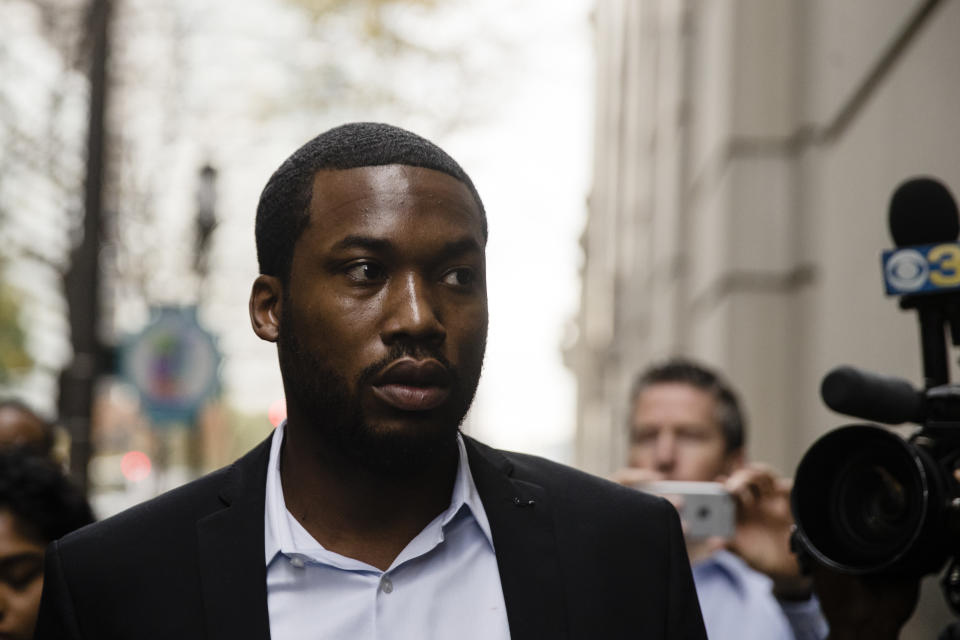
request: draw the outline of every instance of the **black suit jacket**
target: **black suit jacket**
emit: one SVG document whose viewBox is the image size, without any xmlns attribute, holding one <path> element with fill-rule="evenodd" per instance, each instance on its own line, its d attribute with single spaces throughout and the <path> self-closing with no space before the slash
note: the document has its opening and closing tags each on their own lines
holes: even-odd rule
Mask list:
<svg viewBox="0 0 960 640">
<path fill-rule="evenodd" d="M 599 638 L 699 639 L 706 638 L 676 511 L 667 502 L 540 458 L 498 451 L 465 437 L 471 470 L 491 527 L 512 640 Z M 270 443 L 268 439 L 234 464 L 57 541 L 47 549 L 42 600 L 35 639 L 184 639 L 231 640 L 269 637 L 264 550 L 265 482 Z"/>
</svg>

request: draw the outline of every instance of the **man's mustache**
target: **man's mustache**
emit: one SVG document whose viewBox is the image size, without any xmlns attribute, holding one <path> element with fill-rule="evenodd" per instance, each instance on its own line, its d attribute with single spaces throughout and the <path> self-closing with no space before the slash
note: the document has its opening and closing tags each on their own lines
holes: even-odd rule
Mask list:
<svg viewBox="0 0 960 640">
<path fill-rule="evenodd" d="M 458 372 L 438 348 L 413 342 L 398 342 L 393 344 L 385 357 L 363 369 L 358 377 L 358 381 L 362 384 L 368 383 L 374 379 L 384 370 L 399 359 L 406 358 L 411 358 L 415 360 L 433 359 L 440 363 L 447 371 L 455 388 L 459 382 Z"/>
</svg>

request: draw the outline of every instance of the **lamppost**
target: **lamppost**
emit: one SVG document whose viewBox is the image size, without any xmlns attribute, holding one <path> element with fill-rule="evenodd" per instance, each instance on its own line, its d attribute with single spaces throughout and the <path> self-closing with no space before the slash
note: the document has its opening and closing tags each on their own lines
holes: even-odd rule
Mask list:
<svg viewBox="0 0 960 640">
<path fill-rule="evenodd" d="M 208 258 L 210 239 L 217 224 L 216 213 L 216 190 L 217 170 L 208 163 L 200 169 L 196 198 L 197 210 L 195 224 L 194 269 L 199 278 L 198 295 L 198 302 L 209 267 Z"/>
<path fill-rule="evenodd" d="M 58 406 L 60 419 L 71 435 L 70 467 L 72 475 L 84 490 L 89 489 L 87 465 L 91 455 L 90 431 L 96 385 L 103 370 L 105 349 L 100 337 L 100 261 L 104 188 L 108 155 L 105 151 L 107 136 L 106 110 L 109 96 L 108 64 L 110 23 L 112 0 L 89 0 L 88 27 L 91 41 L 89 74 L 90 94 L 84 209 L 82 241 L 73 249 L 69 267 L 64 277 L 64 281 L 73 352 L 72 360 L 60 374 Z"/>
</svg>

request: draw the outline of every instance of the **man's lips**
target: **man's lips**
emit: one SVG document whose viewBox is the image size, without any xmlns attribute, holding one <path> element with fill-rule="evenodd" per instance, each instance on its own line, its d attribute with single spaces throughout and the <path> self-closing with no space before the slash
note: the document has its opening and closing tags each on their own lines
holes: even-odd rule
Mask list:
<svg viewBox="0 0 960 640">
<path fill-rule="evenodd" d="M 407 357 L 393 362 L 373 380 L 373 392 L 380 399 L 392 407 L 404 411 L 426 411 L 440 406 L 448 397 L 451 391 L 451 377 L 446 367 L 435 359 L 419 360 Z"/>
</svg>

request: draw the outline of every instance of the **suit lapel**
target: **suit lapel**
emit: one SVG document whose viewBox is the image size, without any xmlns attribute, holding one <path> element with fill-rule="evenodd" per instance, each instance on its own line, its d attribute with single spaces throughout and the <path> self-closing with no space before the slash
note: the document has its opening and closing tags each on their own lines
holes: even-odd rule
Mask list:
<svg viewBox="0 0 960 640">
<path fill-rule="evenodd" d="M 511 478 L 512 464 L 501 454 L 465 437 L 471 471 L 491 527 L 512 640 L 567 637 L 566 613 L 551 498 L 541 486 Z M 263 527 L 264 523 L 265 479 L 270 443 L 269 439 L 234 464 L 228 472 L 221 495 L 225 507 L 198 521 L 199 558 L 207 637 L 211 640 L 233 640 L 238 637 L 269 638 Z"/>
<path fill-rule="evenodd" d="M 566 614 L 555 531 L 553 510 L 549 496 L 541 486 L 511 478 L 513 465 L 501 454 L 465 436 L 471 471 L 491 527 L 512 640 L 567 637 Z"/>
<path fill-rule="evenodd" d="M 269 638 L 269 617 L 267 608 L 266 569 L 264 557 L 264 518 L 265 480 L 270 443 L 270 438 L 238 461 L 229 469 L 220 498 L 225 507 L 198 521 L 198 546 L 207 638 L 211 640 L 234 640 L 241 637 Z"/>
</svg>

